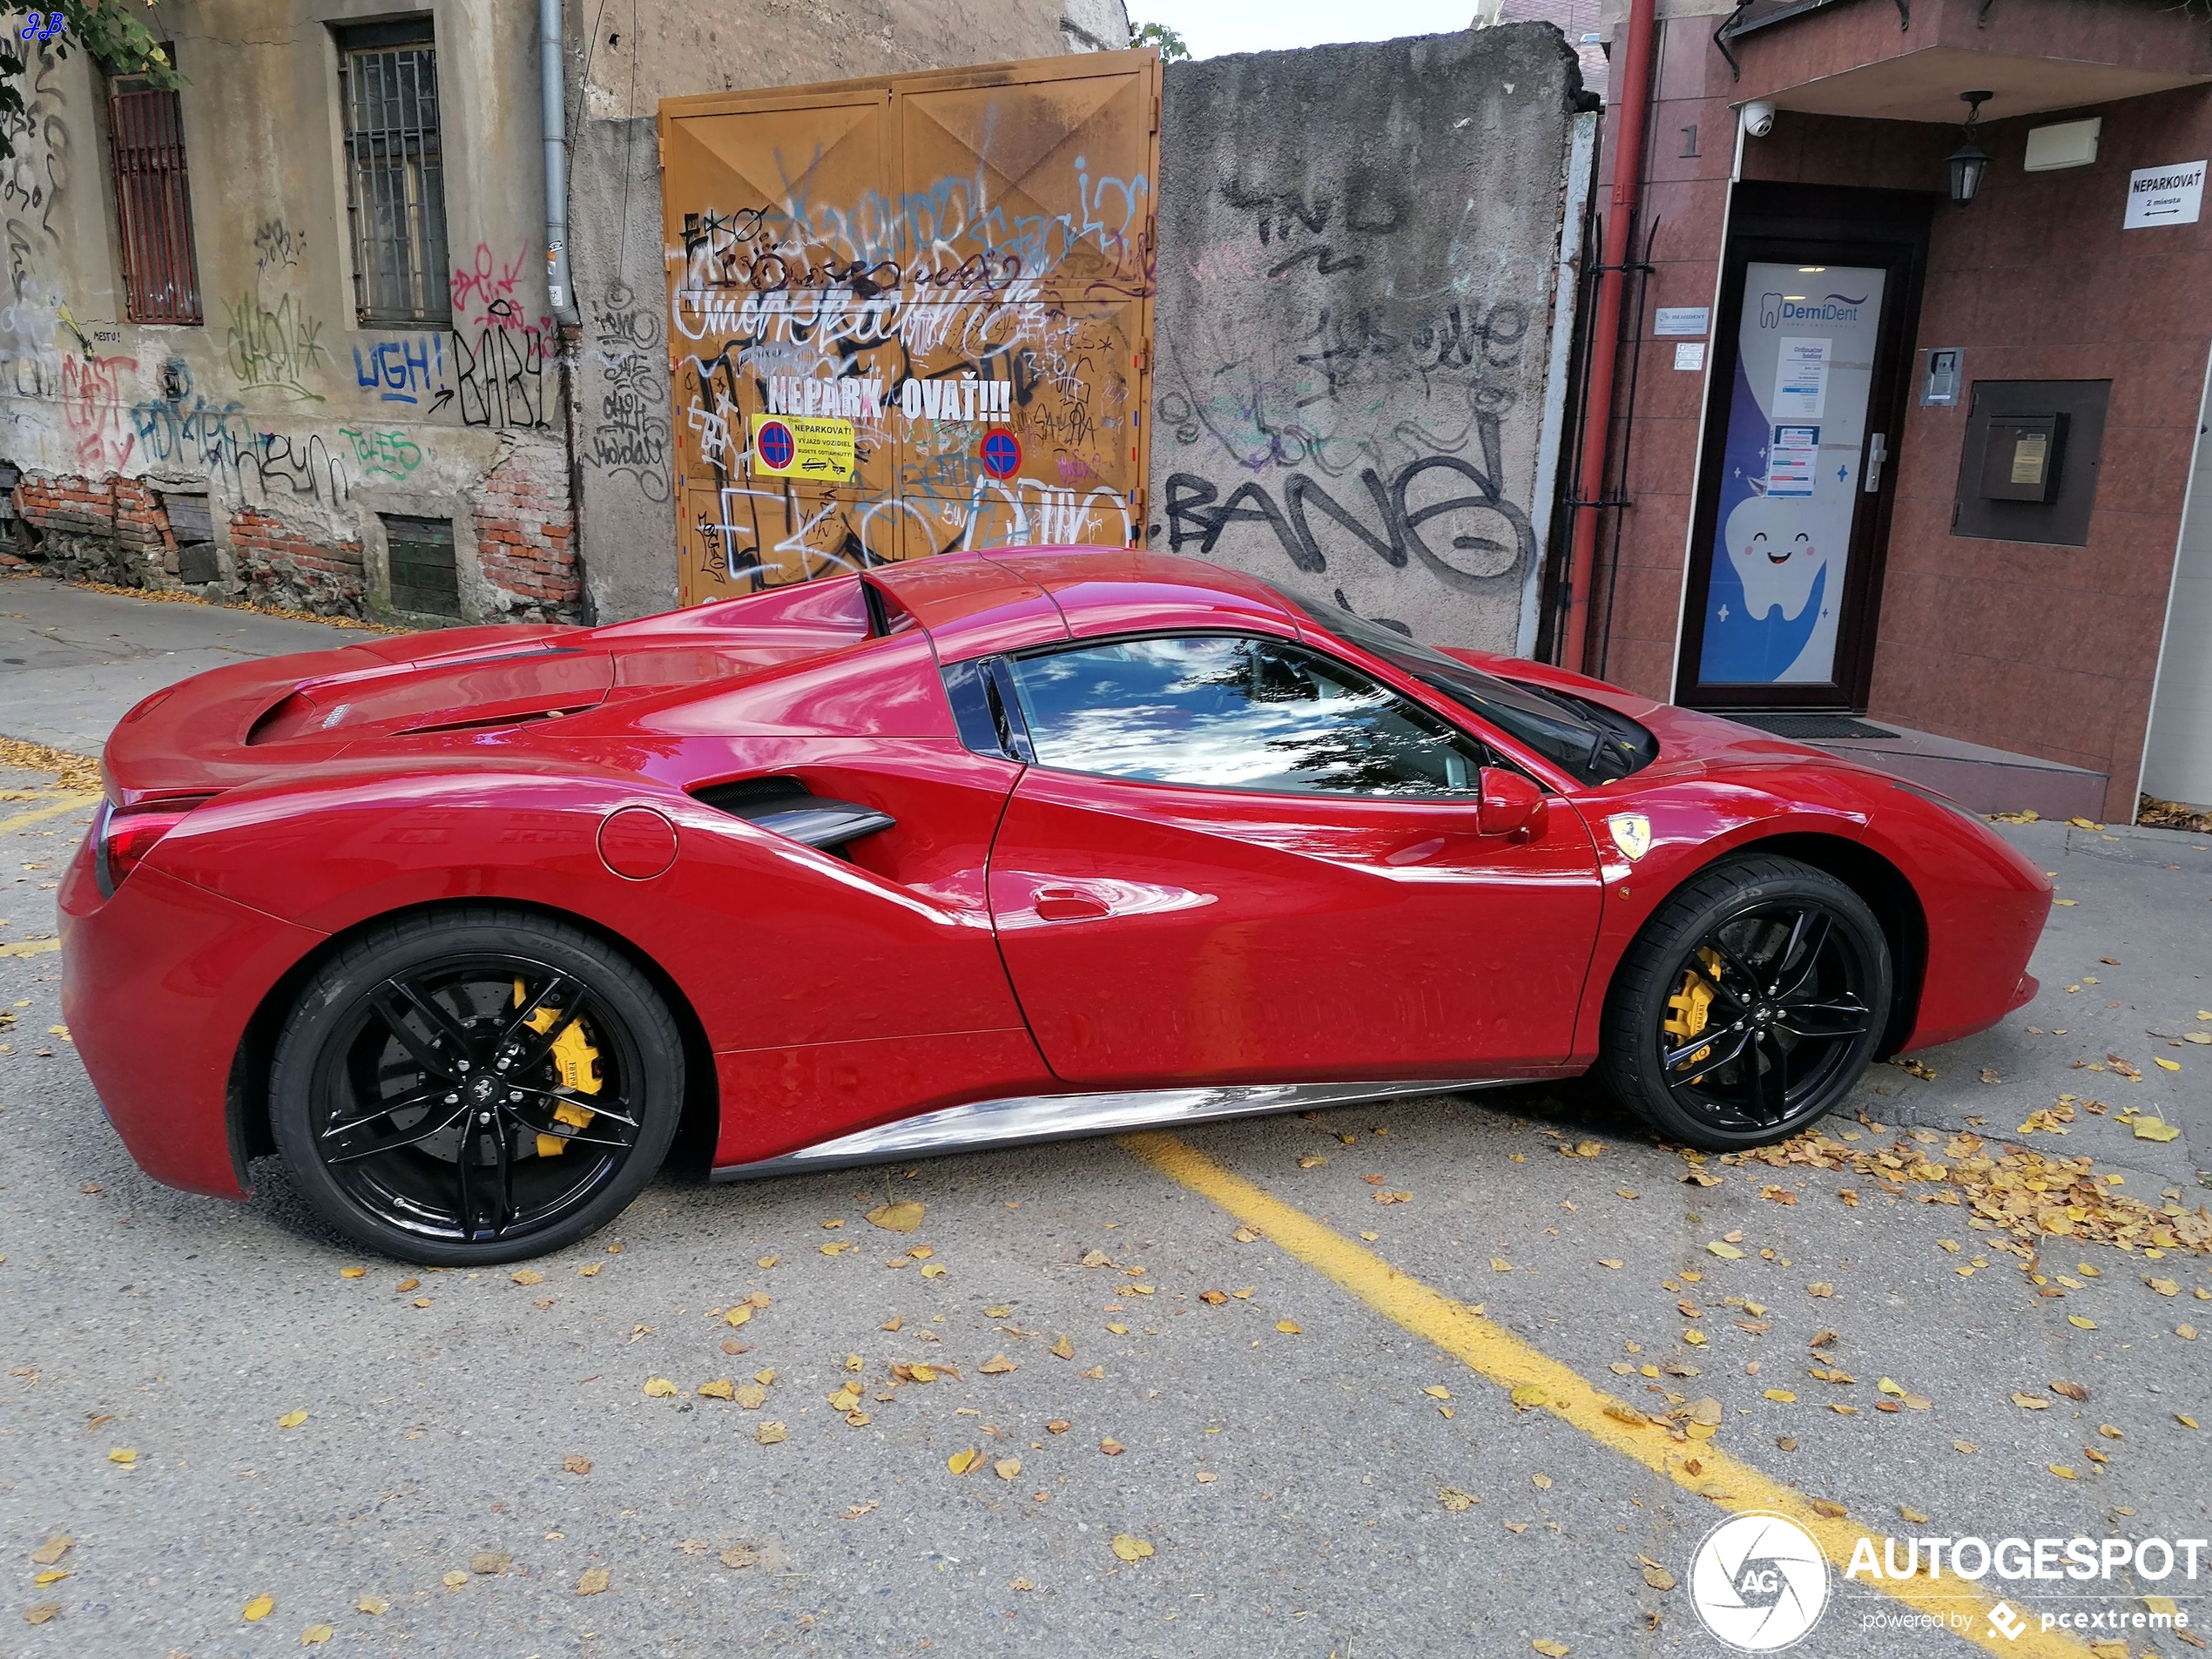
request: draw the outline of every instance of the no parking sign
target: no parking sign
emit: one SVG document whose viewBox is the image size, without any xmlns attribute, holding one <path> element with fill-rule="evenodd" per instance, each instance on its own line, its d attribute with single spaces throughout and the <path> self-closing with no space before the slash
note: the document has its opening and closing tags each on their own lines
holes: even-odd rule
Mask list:
<svg viewBox="0 0 2212 1659">
<path fill-rule="evenodd" d="M 983 439 L 981 448 L 981 460 L 985 472 L 991 477 L 1002 480 L 1015 475 L 1020 469 L 1022 455 L 1020 441 L 1011 431 L 1002 428 L 994 428 Z"/>
</svg>

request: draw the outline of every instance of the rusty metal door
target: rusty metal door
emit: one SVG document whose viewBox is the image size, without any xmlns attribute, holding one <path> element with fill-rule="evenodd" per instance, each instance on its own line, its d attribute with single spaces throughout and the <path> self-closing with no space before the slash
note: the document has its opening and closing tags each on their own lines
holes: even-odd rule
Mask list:
<svg viewBox="0 0 2212 1659">
<path fill-rule="evenodd" d="M 1160 65 L 1155 54 L 1132 51 L 799 88 L 664 100 L 660 111 L 682 601 L 693 604 L 945 551 L 1012 545 L 1142 543 L 1148 464 Z M 851 475 L 792 464 L 788 426 L 754 450 L 755 417 L 771 416 L 852 436 Z"/>
</svg>

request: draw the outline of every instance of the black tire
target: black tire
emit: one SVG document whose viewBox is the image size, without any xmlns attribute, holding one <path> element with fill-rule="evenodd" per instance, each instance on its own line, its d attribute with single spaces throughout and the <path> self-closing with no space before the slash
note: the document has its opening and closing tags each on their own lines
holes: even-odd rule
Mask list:
<svg viewBox="0 0 2212 1659">
<path fill-rule="evenodd" d="M 299 995 L 275 1049 L 269 1089 L 273 1136 L 294 1185 L 318 1217 L 361 1245 L 406 1261 L 456 1267 L 495 1264 L 551 1252 L 606 1225 L 635 1198 L 662 1162 L 681 1116 L 684 1079 L 680 1033 L 665 1004 L 637 968 L 600 940 L 570 924 L 511 908 L 482 907 L 396 918 L 346 943 Z"/>
<path fill-rule="evenodd" d="M 1891 1011 L 1893 968 L 1878 921 L 1857 893 L 1831 874 L 1785 857 L 1753 855 L 1725 861 L 1699 874 L 1662 904 L 1625 953 L 1608 995 L 1596 1073 L 1615 1098 L 1672 1141 L 1716 1152 L 1765 1144 L 1797 1132 L 1825 1115 L 1850 1090 L 1876 1052 Z"/>
</svg>

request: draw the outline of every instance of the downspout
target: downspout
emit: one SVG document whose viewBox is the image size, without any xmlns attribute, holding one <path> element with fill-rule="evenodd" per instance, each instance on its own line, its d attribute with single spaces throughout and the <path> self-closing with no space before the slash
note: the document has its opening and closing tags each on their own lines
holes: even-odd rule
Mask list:
<svg viewBox="0 0 2212 1659">
<path fill-rule="evenodd" d="M 566 327 L 581 326 L 570 280 L 567 242 L 568 192 L 564 78 L 563 0 L 539 0 L 543 132 L 545 240 L 549 294 L 554 320 Z"/>
<path fill-rule="evenodd" d="M 1568 573 L 1568 611 L 1561 664 L 1573 671 L 1585 671 L 1593 572 L 1610 448 L 1610 428 L 1631 233 L 1639 206 L 1656 38 L 1656 0 L 1632 0 L 1624 47 L 1610 212 L 1605 222 L 1594 317 L 1582 443 Z"/>
</svg>

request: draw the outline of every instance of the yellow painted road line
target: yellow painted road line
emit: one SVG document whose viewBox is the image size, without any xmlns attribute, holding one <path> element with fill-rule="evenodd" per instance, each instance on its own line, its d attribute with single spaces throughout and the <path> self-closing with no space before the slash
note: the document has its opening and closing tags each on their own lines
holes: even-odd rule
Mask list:
<svg viewBox="0 0 2212 1659">
<path fill-rule="evenodd" d="M 71 792 L 38 806 L 0 820 L 0 833 L 19 829 L 63 813 L 98 803 L 101 799 L 100 794 L 91 792 Z"/>
<path fill-rule="evenodd" d="M 1464 1304 L 1404 1274 L 1359 1244 L 1219 1165 L 1169 1134 L 1146 1131 L 1116 1137 L 1123 1148 L 1197 1195 L 1206 1198 L 1403 1328 L 1457 1358 L 1486 1379 L 1515 1393 L 1515 1404 L 1548 1411 L 1575 1428 L 1686 1490 L 1731 1512 L 1767 1511 L 1790 1517 L 1817 1540 L 1834 1564 L 1848 1563 L 1861 1535 L 1871 1537 L 1880 1559 L 1885 1530 L 1817 1511 L 1806 1495 L 1726 1453 L 1712 1440 L 1680 1442 L 1630 1404 L 1615 1399 Z M 2018 1659 L 2092 1659 L 2089 1648 L 2060 1632 L 2027 1628 L 2013 1641 L 1992 1632 L 1985 1615 L 1997 1603 L 1967 1581 L 1916 1577 L 1871 1582 L 1919 1613 L 1945 1615 L 1967 1610 L 1971 1628 L 1959 1634 L 1988 1651 Z"/>
<path fill-rule="evenodd" d="M 52 937 L 28 939 L 0 945 L 0 958 L 26 957 L 58 951 L 63 944 L 60 937 Z"/>
</svg>

